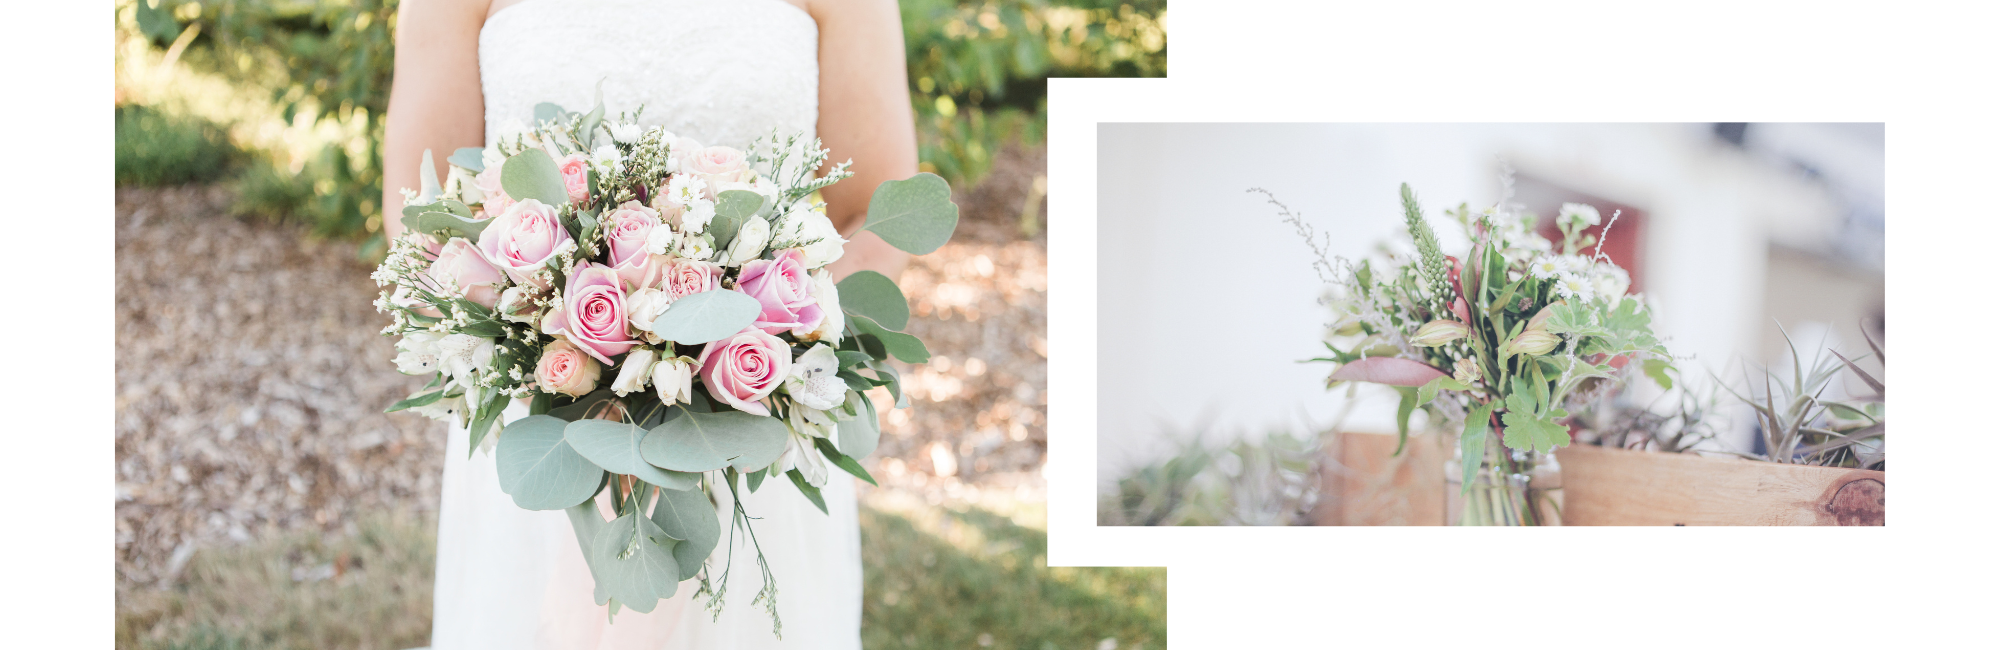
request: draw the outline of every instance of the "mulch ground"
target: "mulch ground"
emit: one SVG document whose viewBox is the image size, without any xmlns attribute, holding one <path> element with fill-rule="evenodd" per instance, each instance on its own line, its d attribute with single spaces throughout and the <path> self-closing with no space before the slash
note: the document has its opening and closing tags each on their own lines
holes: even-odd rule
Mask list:
<svg viewBox="0 0 2000 650">
<path fill-rule="evenodd" d="M 228 217 L 230 193 L 212 186 L 155 189 L 120 188 L 116 199 L 116 354 L 117 572 L 119 588 L 168 586 L 198 549 L 238 544 L 262 536 L 306 530 L 350 534 L 364 515 L 398 511 L 434 519 L 446 437 L 445 425 L 418 416 L 380 412 L 423 382 L 394 372 L 392 340 L 377 333 L 387 321 L 370 306 L 377 290 L 351 242 L 314 240 L 302 225 Z M 1039 491 L 1046 450 L 1046 235 L 1023 233 L 1023 208 L 1046 214 L 1035 180 L 1045 173 L 1045 151 L 1005 152 L 982 184 L 957 194 L 963 220 L 952 244 L 912 262 L 898 282 L 912 299 L 912 333 L 926 340 L 935 358 L 924 366 L 902 368 L 914 408 L 887 413 L 881 449 L 865 463 L 887 490 L 937 494 L 986 488 Z"/>
</svg>

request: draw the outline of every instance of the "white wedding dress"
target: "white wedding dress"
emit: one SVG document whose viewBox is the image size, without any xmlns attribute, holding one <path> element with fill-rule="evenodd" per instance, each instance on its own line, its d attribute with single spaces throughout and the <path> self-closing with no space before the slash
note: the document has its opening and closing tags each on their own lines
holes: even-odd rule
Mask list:
<svg viewBox="0 0 2000 650">
<path fill-rule="evenodd" d="M 751 605 L 762 580 L 749 539 L 737 534 L 724 607 L 718 621 L 693 596 L 696 582 L 686 582 L 648 614 L 622 609 L 613 622 L 593 599 L 593 582 L 565 513 L 522 510 L 500 491 L 492 452 L 469 453 L 465 429 L 453 425 L 449 435 L 440 510 L 432 647 L 441 650 L 490 650 L 538 648 L 858 648 L 863 578 L 854 479 L 836 472 L 822 492 L 830 514 L 823 514 L 781 476 L 744 497 L 758 540 L 777 580 L 783 639 L 776 639 L 764 607 Z M 589 110 L 600 78 L 608 112 L 645 107 L 640 121 L 709 144 L 743 147 L 761 133 L 815 132 L 818 94 L 817 25 L 805 12 L 780 0 L 527 0 L 493 14 L 481 30 L 479 55 L 489 141 L 507 120 L 530 121 L 536 103 L 552 102 L 571 110 Z M 725 533 L 711 560 L 711 575 L 719 576 L 731 546 L 726 508 L 717 512 Z M 504 416 L 509 422 L 527 414 L 517 403 Z"/>
</svg>

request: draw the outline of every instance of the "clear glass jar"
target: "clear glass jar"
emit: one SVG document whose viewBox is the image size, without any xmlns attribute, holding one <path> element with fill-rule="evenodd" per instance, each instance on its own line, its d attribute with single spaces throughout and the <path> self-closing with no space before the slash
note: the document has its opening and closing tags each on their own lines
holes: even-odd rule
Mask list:
<svg viewBox="0 0 2000 650">
<path fill-rule="evenodd" d="M 1463 488 L 1462 458 L 1456 448 L 1451 459 L 1446 462 L 1447 521 L 1457 525 L 1513 526 L 1560 525 L 1561 495 L 1561 471 L 1555 455 L 1503 448 L 1496 439 L 1489 441 L 1486 453 L 1473 477 L 1470 489 Z"/>
</svg>

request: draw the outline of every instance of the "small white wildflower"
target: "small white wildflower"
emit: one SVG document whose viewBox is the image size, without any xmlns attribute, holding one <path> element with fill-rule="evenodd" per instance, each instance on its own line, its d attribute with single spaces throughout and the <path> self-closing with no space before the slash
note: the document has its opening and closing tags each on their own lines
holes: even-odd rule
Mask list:
<svg viewBox="0 0 2000 650">
<path fill-rule="evenodd" d="M 707 183 L 693 174 L 675 174 L 669 178 L 665 196 L 670 200 L 683 206 L 688 206 L 696 201 L 705 199 L 706 195 Z"/>
<path fill-rule="evenodd" d="M 712 236 L 703 234 L 685 236 L 681 238 L 676 252 L 679 256 L 699 261 L 705 261 L 711 258 L 715 252 L 713 245 Z"/>
<path fill-rule="evenodd" d="M 1558 277 L 1554 288 L 1556 292 L 1566 298 L 1581 301 L 1588 301 L 1592 299 L 1594 289 L 1588 280 L 1575 273 L 1564 273 Z"/>
<path fill-rule="evenodd" d="M 632 144 L 638 141 L 644 132 L 644 128 L 635 123 L 614 123 L 607 126 L 614 141 L 621 144 Z"/>
<path fill-rule="evenodd" d="M 674 249 L 677 239 L 677 234 L 669 227 L 655 227 L 650 230 L 646 245 L 646 252 L 653 255 L 664 255 Z"/>
<path fill-rule="evenodd" d="M 681 218 L 682 232 L 697 234 L 703 233 L 715 215 L 715 206 L 713 202 L 706 199 L 695 199 L 687 204 Z"/>
<path fill-rule="evenodd" d="M 595 149 L 590 156 L 590 163 L 602 174 L 607 174 L 615 168 L 618 163 L 622 160 L 622 156 L 616 147 L 612 145 L 604 145 Z"/>
<path fill-rule="evenodd" d="M 1549 279 L 1564 271 L 1566 266 L 1558 259 L 1552 256 L 1545 256 L 1538 259 L 1529 266 L 1530 275 L 1539 279 Z"/>
<path fill-rule="evenodd" d="M 1568 221 L 1586 223 L 1593 226 L 1601 224 L 1601 216 L 1595 207 L 1587 204 L 1575 203 L 1564 203 L 1559 210 L 1559 218 Z"/>
</svg>

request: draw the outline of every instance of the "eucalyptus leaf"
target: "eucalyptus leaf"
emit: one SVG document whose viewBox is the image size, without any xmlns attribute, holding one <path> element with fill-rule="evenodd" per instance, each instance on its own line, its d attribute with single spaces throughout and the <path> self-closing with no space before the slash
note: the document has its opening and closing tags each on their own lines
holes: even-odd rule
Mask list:
<svg viewBox="0 0 2000 650">
<path fill-rule="evenodd" d="M 878 339 L 889 354 L 906 363 L 916 364 L 927 363 L 931 356 L 920 339 L 911 335 L 888 330 L 868 317 L 856 314 L 850 314 L 849 321 L 862 332 Z"/>
<path fill-rule="evenodd" d="M 507 426 L 502 435 L 497 450 L 496 469 L 502 490 L 511 496 L 519 507 L 530 510 L 555 510 L 574 506 L 595 494 L 603 478 L 603 470 L 576 452 L 563 437 L 567 423 L 553 416 L 538 415 L 525 418 Z"/>
<path fill-rule="evenodd" d="M 958 208 L 950 199 L 950 187 L 941 177 L 924 171 L 906 180 L 881 182 L 872 196 L 864 229 L 875 233 L 885 241 L 906 252 L 916 255 L 927 254 L 942 246 L 951 237 L 959 219 Z"/>
<path fill-rule="evenodd" d="M 566 421 L 575 421 L 589 418 L 602 403 L 616 400 L 616 395 L 607 389 L 600 389 L 575 400 L 568 404 L 562 406 L 550 408 L 548 414 Z"/>
<path fill-rule="evenodd" d="M 475 174 L 484 171 L 483 149 L 475 147 L 463 147 L 455 150 L 453 154 L 447 159 L 449 163 L 468 170 Z"/>
<path fill-rule="evenodd" d="M 766 197 L 756 192 L 745 190 L 729 190 L 718 193 L 714 216 L 705 231 L 713 236 L 716 250 L 726 250 L 736 234 L 749 218 L 753 218 L 763 206 Z"/>
<path fill-rule="evenodd" d="M 682 541 L 673 548 L 673 556 L 679 568 L 681 581 L 693 578 L 718 543 L 721 531 L 717 510 L 701 489 L 685 490 L 663 490 L 651 516 L 652 521 L 669 536 Z"/>
<path fill-rule="evenodd" d="M 680 472 L 702 472 L 732 467 L 746 471 L 770 465 L 783 453 L 787 442 L 788 428 L 781 420 L 738 411 L 726 411 L 715 413 L 684 412 L 653 429 L 641 443 L 641 452 L 645 461 L 655 466 Z"/>
<path fill-rule="evenodd" d="M 593 107 L 580 122 L 578 135 L 580 140 L 591 146 L 595 146 L 597 131 L 597 127 L 601 125 L 605 111 L 602 88 L 605 80 L 601 78 L 596 87 L 595 98 Z"/>
<path fill-rule="evenodd" d="M 699 476 L 695 474 L 662 470 L 644 461 L 640 451 L 641 442 L 649 432 L 632 424 L 607 420 L 588 419 L 571 422 L 564 430 L 565 440 L 585 459 L 613 473 L 631 475 L 649 484 L 672 490 L 686 490 L 697 486 Z"/>
<path fill-rule="evenodd" d="M 679 298 L 653 323 L 653 331 L 663 338 L 684 345 L 696 345 L 723 339 L 742 331 L 751 325 L 762 312 L 762 305 L 758 300 L 744 293 L 720 288 Z"/>
<path fill-rule="evenodd" d="M 879 417 L 871 400 L 864 396 L 858 401 L 863 405 L 862 412 L 850 419 L 838 421 L 837 428 L 838 448 L 845 454 L 854 458 L 866 458 L 878 447 L 880 435 Z"/>
<path fill-rule="evenodd" d="M 502 186 L 507 195 L 517 201 L 533 199 L 550 206 L 562 206 L 569 203 L 569 195 L 557 165 L 547 152 L 537 148 L 529 148 L 507 159 L 503 165 L 501 177 Z"/>
<path fill-rule="evenodd" d="M 595 585 L 593 597 L 597 605 L 605 605 L 609 599 L 609 592 L 591 551 L 598 535 L 608 527 L 608 522 L 602 518 L 595 500 L 588 499 L 578 505 L 565 509 L 587 565 L 592 574 Z"/>
<path fill-rule="evenodd" d="M 651 520 L 634 513 L 628 513 L 610 522 L 598 532 L 588 553 L 598 572 L 598 579 L 612 598 L 630 609 L 643 613 L 652 611 L 660 599 L 672 596 L 680 580 L 681 572 L 673 555 L 675 540 Z"/>
<path fill-rule="evenodd" d="M 537 123 L 561 120 L 568 112 L 557 104 L 543 102 L 534 106 L 534 118 Z"/>
<path fill-rule="evenodd" d="M 765 467 L 749 473 L 745 476 L 748 490 L 753 493 L 757 491 L 769 473 L 770 467 Z"/>
<path fill-rule="evenodd" d="M 490 219 L 475 220 L 446 212 L 429 211 L 418 214 L 415 218 L 405 217 L 402 222 L 413 231 L 427 233 L 443 233 L 451 237 L 462 237 L 469 240 L 476 240 L 480 234 L 491 223 Z"/>
<path fill-rule="evenodd" d="M 894 282 L 880 273 L 868 270 L 853 272 L 836 284 L 841 309 L 848 313 L 865 316 L 886 329 L 900 331 L 907 327 L 909 318 L 909 308 L 906 298 Z"/>
</svg>

